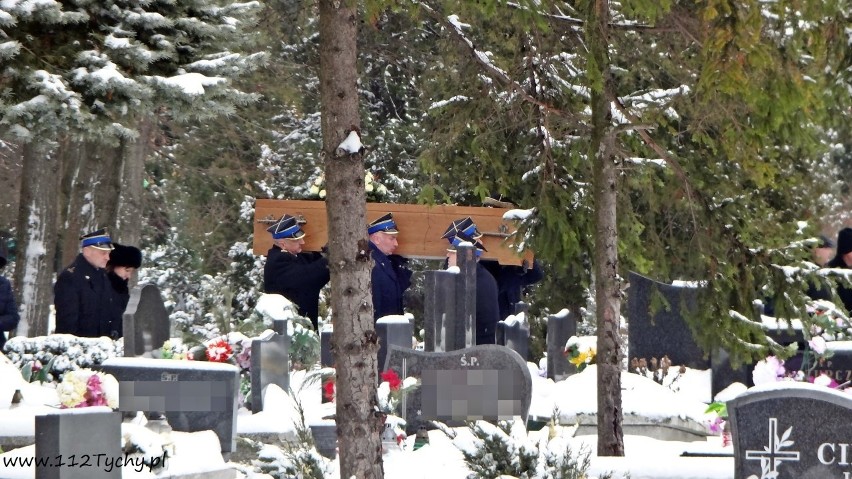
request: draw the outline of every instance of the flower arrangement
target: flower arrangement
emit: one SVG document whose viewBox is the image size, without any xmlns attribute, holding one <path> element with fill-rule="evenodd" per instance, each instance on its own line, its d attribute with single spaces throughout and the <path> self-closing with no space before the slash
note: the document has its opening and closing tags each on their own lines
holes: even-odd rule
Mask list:
<svg viewBox="0 0 852 479">
<path fill-rule="evenodd" d="M 387 195 L 388 189 L 376 179 L 372 172 L 365 170 L 364 186 L 368 201 L 380 201 Z M 314 179 L 308 190 L 308 198 L 324 200 L 326 196 L 325 179 L 323 174 Z"/>
<path fill-rule="evenodd" d="M 402 381 L 394 369 L 383 371 L 380 376 L 382 381 L 378 387 L 377 392 L 377 397 L 379 409 L 383 412 L 390 415 L 395 414 L 403 395 L 418 387 L 420 383 L 418 379 L 409 376 Z"/>
<path fill-rule="evenodd" d="M 213 341 L 208 344 L 205 350 L 205 355 L 208 361 L 224 363 L 228 362 L 234 356 L 234 349 L 228 342 L 226 338 L 220 338 Z"/>
<path fill-rule="evenodd" d="M 596 358 L 596 350 L 592 347 L 582 347 L 580 340 L 577 336 L 572 336 L 566 343 L 563 353 L 570 363 L 576 366 L 578 372 L 582 372 L 589 364 L 595 364 Z"/>
<path fill-rule="evenodd" d="M 111 375 L 85 368 L 67 372 L 63 377 L 62 381 L 57 387 L 57 391 L 60 401 L 61 408 L 75 408 L 95 406 L 107 406 L 114 409 L 118 407 L 118 381 Z"/>
</svg>

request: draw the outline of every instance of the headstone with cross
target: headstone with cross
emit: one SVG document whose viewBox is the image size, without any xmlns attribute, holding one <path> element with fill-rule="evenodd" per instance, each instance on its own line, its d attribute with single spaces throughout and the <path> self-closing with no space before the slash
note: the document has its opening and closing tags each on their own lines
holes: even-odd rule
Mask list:
<svg viewBox="0 0 852 479">
<path fill-rule="evenodd" d="M 727 403 L 735 457 L 735 479 L 767 478 L 784 479 L 799 479 L 852 478 L 852 396 L 826 387 L 800 382 L 787 382 L 754 387 Z"/>
</svg>

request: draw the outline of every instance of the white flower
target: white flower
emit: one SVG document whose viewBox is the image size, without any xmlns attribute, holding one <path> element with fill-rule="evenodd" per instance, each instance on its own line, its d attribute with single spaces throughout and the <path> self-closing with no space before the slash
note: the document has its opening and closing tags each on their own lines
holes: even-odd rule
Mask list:
<svg viewBox="0 0 852 479">
<path fill-rule="evenodd" d="M 833 379 L 824 373 L 819 375 L 814 378 L 813 384 L 826 387 L 830 387 L 832 380 Z"/>
<path fill-rule="evenodd" d="M 387 189 L 384 185 L 380 184 L 379 184 L 377 188 L 377 193 L 381 194 L 382 195 L 386 194 L 388 190 Z"/>
<path fill-rule="evenodd" d="M 323 190 L 320 190 L 318 195 L 319 195 L 320 198 L 325 198 L 326 194 L 326 190 L 325 189 L 321 189 Z"/>
<path fill-rule="evenodd" d="M 365 175 L 365 184 L 369 184 L 373 182 L 373 176 L 371 172 L 367 171 Z"/>
<path fill-rule="evenodd" d="M 371 183 L 367 183 L 365 187 L 366 192 L 372 192 L 374 189 L 373 185 Z"/>
<path fill-rule="evenodd" d="M 779 377 L 783 377 L 785 375 L 786 371 L 781 360 L 774 356 L 770 356 L 755 365 L 752 375 L 754 384 L 757 385 L 778 381 Z"/>
<path fill-rule="evenodd" d="M 315 195 L 316 195 L 319 193 L 319 189 L 317 185 L 312 185 L 309 190 L 310 194 Z"/>
<path fill-rule="evenodd" d="M 314 185 L 317 186 L 317 187 L 322 185 L 324 181 L 324 177 L 321 175 L 314 180 Z"/>
</svg>

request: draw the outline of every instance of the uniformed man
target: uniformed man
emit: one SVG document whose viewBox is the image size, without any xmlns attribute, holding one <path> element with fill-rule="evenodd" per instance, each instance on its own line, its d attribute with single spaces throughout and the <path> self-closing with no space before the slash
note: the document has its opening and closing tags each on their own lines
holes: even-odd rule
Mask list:
<svg viewBox="0 0 852 479">
<path fill-rule="evenodd" d="M 368 231 L 371 253 L 374 264 L 371 271 L 372 293 L 375 320 L 388 315 L 402 315 L 404 311 L 403 301 L 404 293 L 411 284 L 412 271 L 407 268 L 407 259 L 399 255 L 394 254 L 398 246 L 397 236 L 399 231 L 391 213 L 387 213 L 369 224 Z"/>
<path fill-rule="evenodd" d="M 266 230 L 272 234 L 274 244 L 268 252 L 264 272 L 264 292 L 271 294 L 281 294 L 296 305 L 300 314 L 310 319 L 315 330 L 318 328 L 318 307 L 320 290 L 331 280 L 327 260 L 322 254 L 315 252 L 302 252 L 305 234 L 294 216 L 286 214 Z"/>
<path fill-rule="evenodd" d="M 110 253 L 113 248 L 112 242 L 106 228 L 81 236 L 81 251 L 72 264 L 60 273 L 54 286 L 54 300 L 56 316 L 56 333 L 64 333 L 84 337 L 98 337 L 105 336 L 116 339 L 122 336 L 121 323 L 115 321 L 111 313 L 113 297 L 105 268 L 110 258 Z"/>
</svg>

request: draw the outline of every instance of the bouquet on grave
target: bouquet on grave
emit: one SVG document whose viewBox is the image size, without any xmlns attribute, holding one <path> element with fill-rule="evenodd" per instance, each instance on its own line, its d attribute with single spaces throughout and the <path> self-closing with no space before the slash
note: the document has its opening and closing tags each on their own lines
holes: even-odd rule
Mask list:
<svg viewBox="0 0 852 479">
<path fill-rule="evenodd" d="M 376 202 L 385 199 L 388 192 L 387 188 L 377 180 L 373 173 L 365 169 L 365 189 L 367 200 Z M 325 177 L 321 175 L 313 180 L 308 192 L 308 198 L 313 199 L 325 200 L 326 195 Z"/>
<path fill-rule="evenodd" d="M 403 395 L 412 391 L 420 385 L 420 381 L 416 378 L 410 377 L 401 380 L 398 374 L 392 368 L 381 373 L 380 377 L 382 381 L 378 387 L 377 394 L 378 406 L 381 412 L 390 415 L 395 414 L 399 405 Z"/>
<path fill-rule="evenodd" d="M 59 397 L 61 408 L 77 408 L 95 406 L 107 406 L 116 410 L 118 406 L 119 385 L 114 376 L 86 368 L 66 372 L 63 376 L 61 383 L 57 386 L 57 393 Z"/>
<path fill-rule="evenodd" d="M 596 358 L 596 350 L 591 347 L 584 348 L 581 346 L 579 338 L 572 336 L 566 343 L 563 353 L 570 363 L 576 366 L 578 372 L 582 372 L 589 364 L 595 364 Z"/>
</svg>

